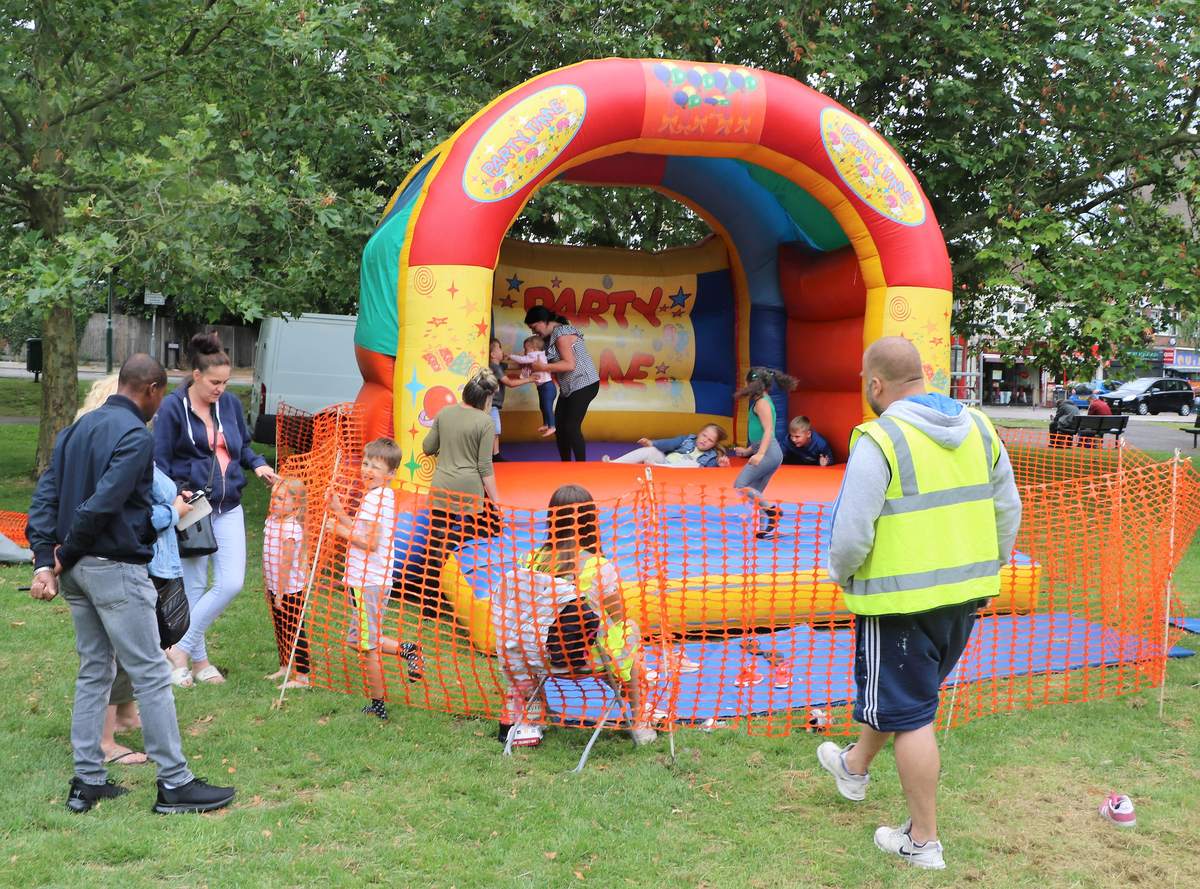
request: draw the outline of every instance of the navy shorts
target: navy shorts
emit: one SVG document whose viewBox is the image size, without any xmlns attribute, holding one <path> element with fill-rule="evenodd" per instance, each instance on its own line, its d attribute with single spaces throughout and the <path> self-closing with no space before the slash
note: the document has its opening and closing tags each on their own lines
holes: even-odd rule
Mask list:
<svg viewBox="0 0 1200 889">
<path fill-rule="evenodd" d="M 916 614 L 859 616 L 856 622 L 855 645 L 855 676 L 857 696 L 853 714 L 855 720 L 882 732 L 912 731 L 932 723 L 937 715 L 940 685 L 959 660 L 973 630 L 980 600 Z"/>
</svg>

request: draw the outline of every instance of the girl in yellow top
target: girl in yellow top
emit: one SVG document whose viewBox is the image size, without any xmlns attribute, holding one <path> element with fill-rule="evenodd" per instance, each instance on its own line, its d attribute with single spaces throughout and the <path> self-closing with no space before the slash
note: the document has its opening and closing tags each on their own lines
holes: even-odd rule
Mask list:
<svg viewBox="0 0 1200 889">
<path fill-rule="evenodd" d="M 647 725 L 644 697 L 645 676 L 638 625 L 626 615 L 616 568 L 604 556 L 600 544 L 596 506 L 592 494 L 578 485 L 565 485 L 555 490 L 549 503 L 546 543 L 526 556 L 521 567 L 574 582 L 579 597 L 562 606 L 548 629 L 544 642 L 546 659 L 553 668 L 590 673 L 602 668 L 613 690 L 627 698 L 636 717 L 630 734 L 636 744 L 650 743 L 657 733 Z"/>
</svg>

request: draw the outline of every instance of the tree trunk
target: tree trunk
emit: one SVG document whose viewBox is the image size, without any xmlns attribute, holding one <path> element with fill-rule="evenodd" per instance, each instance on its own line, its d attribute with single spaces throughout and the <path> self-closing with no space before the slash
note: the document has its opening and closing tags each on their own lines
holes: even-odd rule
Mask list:
<svg viewBox="0 0 1200 889">
<path fill-rule="evenodd" d="M 73 302 L 68 302 L 50 309 L 43 321 L 43 354 L 42 405 L 35 470 L 35 476 L 40 475 L 49 465 L 55 439 L 58 433 L 71 423 L 78 406 L 78 353 Z"/>
</svg>

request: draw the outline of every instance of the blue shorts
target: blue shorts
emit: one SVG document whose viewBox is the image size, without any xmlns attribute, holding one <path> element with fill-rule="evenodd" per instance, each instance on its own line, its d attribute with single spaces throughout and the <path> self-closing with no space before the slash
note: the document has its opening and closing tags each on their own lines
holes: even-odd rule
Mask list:
<svg viewBox="0 0 1200 889">
<path fill-rule="evenodd" d="M 492 405 L 490 411 L 494 426 L 495 433 L 498 437 L 502 431 L 500 413 L 500 408 Z"/>
<path fill-rule="evenodd" d="M 941 684 L 958 661 L 970 637 L 981 602 L 973 601 L 918 614 L 859 616 L 856 620 L 855 645 L 855 677 L 857 693 L 853 716 L 855 720 L 882 732 L 900 732 L 916 730 L 932 723 L 936 719 Z"/>
</svg>

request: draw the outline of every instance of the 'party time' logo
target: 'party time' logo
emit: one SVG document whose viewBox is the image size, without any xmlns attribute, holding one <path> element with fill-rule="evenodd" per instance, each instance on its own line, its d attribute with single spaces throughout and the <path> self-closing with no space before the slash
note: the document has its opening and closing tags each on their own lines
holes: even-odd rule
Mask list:
<svg viewBox="0 0 1200 889">
<path fill-rule="evenodd" d="M 878 134 L 840 108 L 826 107 L 821 114 L 820 123 L 822 140 L 827 153 L 843 181 L 861 199 L 881 214 L 902 225 L 917 226 L 925 222 L 925 204 L 914 178 L 897 154 Z"/>
<path fill-rule="evenodd" d="M 586 113 L 586 96 L 580 88 L 572 85 L 560 85 L 539 91 L 521 100 L 494 122 L 477 142 L 468 159 L 463 175 L 463 189 L 469 197 L 480 202 L 492 202 L 508 198 L 519 191 L 544 170 L 566 149 L 582 126 Z"/>
</svg>

